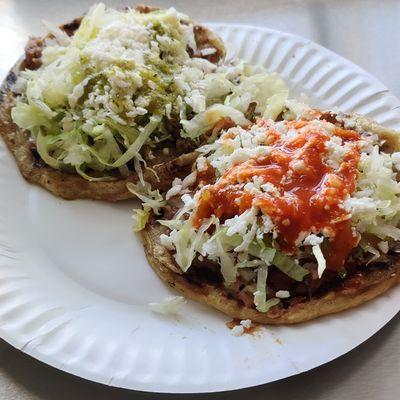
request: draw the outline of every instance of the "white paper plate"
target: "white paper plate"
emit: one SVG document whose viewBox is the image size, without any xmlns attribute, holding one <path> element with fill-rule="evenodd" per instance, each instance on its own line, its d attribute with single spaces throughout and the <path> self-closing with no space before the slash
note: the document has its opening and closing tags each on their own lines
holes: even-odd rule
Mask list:
<svg viewBox="0 0 400 400">
<path fill-rule="evenodd" d="M 169 318 L 150 313 L 147 303 L 160 300 L 172 293 L 155 275 L 147 264 L 139 240 L 131 233 L 130 202 L 112 204 L 87 201 L 67 202 L 54 197 L 37 187 L 27 184 L 21 177 L 11 156 L 1 142 L 0 149 L 0 336 L 17 348 L 50 365 L 79 376 L 106 384 L 133 389 L 160 392 L 207 392 L 237 389 L 269 382 L 305 371 L 327 362 L 351 350 L 380 329 L 399 311 L 400 287 L 357 309 L 296 326 L 265 328 L 254 336 L 233 337 L 225 325 L 227 318 L 209 308 L 190 302 L 179 318 Z M 320 46 L 298 37 L 270 30 L 230 25 L 213 25 L 215 29 L 237 49 L 240 56 L 282 74 L 297 93 L 304 92 L 314 104 L 322 107 L 335 106 L 345 110 L 363 113 L 390 127 L 400 129 L 399 101 L 380 83 L 356 66 Z"/>
</svg>

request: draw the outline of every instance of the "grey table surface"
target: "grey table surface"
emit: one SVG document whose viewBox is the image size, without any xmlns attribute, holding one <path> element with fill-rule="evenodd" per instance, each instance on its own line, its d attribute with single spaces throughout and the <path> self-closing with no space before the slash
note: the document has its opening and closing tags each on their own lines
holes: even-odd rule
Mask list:
<svg viewBox="0 0 400 400">
<path fill-rule="evenodd" d="M 339 399 L 362 400 L 381 400 L 398 399 L 400 395 L 400 317 L 399 315 L 373 337 L 349 353 L 319 368 L 275 383 L 228 393 L 193 395 L 166 395 L 129 391 L 107 387 L 80 379 L 45 365 L 14 349 L 0 339 L 0 400 L 49 400 L 164 399 L 255 399 L 312 399 L 331 400 Z M 241 0 L 237 1 L 227 0 L 168 0 L 164 1 L 148 0 L 148 4 L 174 7 L 202 22 L 225 22 L 258 25 L 298 34 L 317 42 L 351 60 L 378 78 L 396 95 L 400 98 L 400 80 L 398 76 L 400 61 L 399 23 L 400 19 L 400 0 Z M 59 22 L 65 21 L 80 14 L 94 2 L 89 0 L 0 0 L 0 79 L 18 57 L 29 34 L 39 34 L 43 32 L 41 19 Z M 105 1 L 108 5 L 118 7 L 135 4 L 128 1 Z"/>
</svg>

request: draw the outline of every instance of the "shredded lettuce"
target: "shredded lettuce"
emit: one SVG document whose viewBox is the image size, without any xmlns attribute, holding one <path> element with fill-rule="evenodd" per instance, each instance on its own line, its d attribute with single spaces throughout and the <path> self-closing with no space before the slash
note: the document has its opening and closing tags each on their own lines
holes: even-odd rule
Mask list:
<svg viewBox="0 0 400 400">
<path fill-rule="evenodd" d="M 273 307 L 280 303 L 280 299 L 276 298 L 266 299 L 267 295 L 267 285 L 266 285 L 268 274 L 268 267 L 264 266 L 257 269 L 257 281 L 256 290 L 254 293 L 254 303 L 258 311 L 265 313 L 269 311 Z"/>
<path fill-rule="evenodd" d="M 266 313 L 267 312 L 273 307 L 279 304 L 280 303 L 280 299 L 278 298 L 272 298 L 270 299 L 269 299 L 264 303 L 257 308 L 258 310 L 258 311 Z"/>
<path fill-rule="evenodd" d="M 303 267 L 297 264 L 293 259 L 286 255 L 278 251 L 277 250 L 273 259 L 272 264 L 278 268 L 284 273 L 296 281 L 301 282 L 306 275 L 309 274 L 309 271 Z"/>
<path fill-rule="evenodd" d="M 288 90 L 282 79 L 276 74 L 270 74 L 266 77 L 265 72 L 256 67 L 247 66 L 251 72 L 248 77 L 244 77 L 239 85 L 233 88 L 233 93 L 226 98 L 225 104 L 235 108 L 245 113 L 253 101 L 256 105 L 255 111 L 266 118 L 275 117 L 284 109 L 284 104 L 288 95 Z"/>
<path fill-rule="evenodd" d="M 268 267 L 266 266 L 261 266 L 257 268 L 257 279 L 256 290 L 254 294 L 254 303 L 256 307 L 259 311 L 264 307 L 266 302 L 267 288 Z"/>
<path fill-rule="evenodd" d="M 390 154 L 384 153 L 380 151 L 378 146 L 376 145 L 369 154 L 362 153 L 360 163 L 360 176 L 357 183 L 357 189 L 355 195 L 348 199 L 345 204 L 352 215 L 352 221 L 359 233 L 370 233 L 382 239 L 391 238 L 395 240 L 400 240 L 400 230 L 397 226 L 400 221 L 400 185 L 396 179 L 395 166 Z"/>
<path fill-rule="evenodd" d="M 136 184 L 130 183 L 127 184 L 127 189 L 142 201 L 142 209 L 134 209 L 132 214 L 133 224 L 132 228 L 135 233 L 144 229 L 149 219 L 151 210 L 155 215 L 159 215 L 161 209 L 166 203 L 162 196 L 158 190 L 152 190 L 148 183 L 143 184 L 140 182 Z"/>
<path fill-rule="evenodd" d="M 317 244 L 317 245 L 312 246 L 312 251 L 317 261 L 318 268 L 317 273 L 318 271 L 318 277 L 321 278 L 324 271 L 325 271 L 326 267 L 326 261 L 320 247 L 321 246 Z"/>
<path fill-rule="evenodd" d="M 22 129 L 28 129 L 37 143 L 38 152 L 44 162 L 56 169 L 74 170 L 87 180 L 108 180 L 120 170 L 127 176 L 131 171 L 131 161 L 138 161 L 143 145 L 160 146 L 166 140 L 173 138 L 170 132 L 171 120 L 182 137 L 197 139 L 209 131 L 223 118 L 230 118 L 235 124 L 244 125 L 250 123 L 244 114 L 247 110 L 243 103 L 224 101 L 235 93 L 239 96 L 246 92 L 248 106 L 252 102 L 257 104 L 257 115 L 261 117 L 267 108 L 272 109 L 271 116 L 277 112 L 282 94 L 286 90 L 277 76 L 268 74 L 264 69 L 252 67 L 241 61 L 225 61 L 215 65 L 204 59 L 190 57 L 196 49 L 194 27 L 188 17 L 171 9 L 154 11 L 144 14 L 132 10 L 116 11 L 101 3 L 92 7 L 82 20 L 78 29 L 71 38 L 63 31 L 47 22 L 46 26 L 54 39 L 48 40 L 43 50 L 41 67 L 34 71 L 23 71 L 17 85 L 24 89 L 12 110 L 13 121 Z M 75 145 L 71 146 L 69 136 L 77 138 Z"/>
<path fill-rule="evenodd" d="M 231 254 L 225 250 L 223 246 L 219 237 L 216 237 L 217 256 L 220 262 L 221 268 L 221 272 L 224 280 L 228 285 L 236 281 L 237 273 L 237 267 Z"/>
<path fill-rule="evenodd" d="M 237 248 L 244 242 L 243 238 L 240 234 L 236 233 L 232 235 L 228 235 L 229 228 L 225 227 L 219 227 L 214 234 L 208 241 L 211 242 L 218 239 L 222 244 L 226 251 L 234 251 L 238 252 Z M 254 239 L 247 247 L 247 251 L 250 255 L 258 258 L 266 265 L 270 265 L 274 258 L 277 249 L 267 246 L 262 240 L 258 240 Z"/>
<path fill-rule="evenodd" d="M 241 293 L 254 293 L 254 303 L 258 311 L 266 312 L 283 298 L 291 297 L 289 291 L 276 289 L 275 298 L 270 298 L 273 294 L 267 284 L 268 272 L 277 268 L 293 280 L 301 283 L 310 272 L 309 259 L 315 256 L 318 280 L 323 277 L 327 264 L 320 246 L 325 239 L 333 241 L 333 233 L 329 226 L 318 228 L 311 226 L 299 232 L 293 243 L 296 247 L 291 255 L 279 250 L 280 236 L 285 234 L 277 222 L 274 212 L 269 214 L 269 202 L 264 200 L 276 197 L 280 198 L 284 189 L 281 185 L 275 185 L 256 171 L 259 162 L 270 154 L 271 148 L 268 144 L 268 128 L 273 129 L 282 137 L 286 134 L 290 141 L 296 135 L 289 122 L 266 120 L 245 128 L 237 126 L 223 132 L 217 140 L 200 147 L 197 168 L 200 172 L 210 165 L 214 170 L 216 180 L 210 185 L 205 185 L 194 193 L 177 214 L 170 225 L 179 233 L 182 229 L 178 221 L 182 219 L 194 229 L 186 234 L 194 237 L 198 233 L 193 218 L 200 215 L 195 212 L 203 208 L 222 217 L 211 216 L 215 220 L 205 234 L 205 241 L 197 251 L 200 261 L 204 257 L 219 265 L 225 285 Z M 340 206 L 344 212 L 344 216 L 333 223 L 351 220 L 355 246 L 358 242 L 359 248 L 350 253 L 350 257 L 359 258 L 362 252 L 371 254 L 368 263 L 378 260 L 392 248 L 394 240 L 400 240 L 400 184 L 396 181 L 400 168 L 400 153 L 386 154 L 380 137 L 361 130 L 358 144 L 360 151 L 359 175 L 355 192 L 347 193 Z M 326 132 L 330 137 L 326 144 L 326 165 L 336 170 L 349 154 L 348 149 L 355 143 L 349 143 L 334 132 L 334 125 L 326 122 Z M 283 89 L 266 100 L 265 116 L 273 118 L 281 111 L 281 103 L 285 102 L 287 94 Z M 234 87 L 224 104 L 243 112 L 250 104 L 243 93 L 238 93 Z M 225 208 L 225 203 L 219 203 L 214 196 L 206 196 L 214 190 L 219 194 L 226 190 L 232 197 L 227 197 L 235 206 Z M 296 109 L 291 114 L 301 112 L 306 120 L 308 113 L 301 105 Z M 165 243 L 174 250 L 173 231 Z M 338 275 L 344 278 L 346 271 L 339 270 Z M 290 115 L 289 121 L 300 116 Z M 310 121 L 319 126 L 322 121 Z M 258 77 L 248 81 L 257 82 Z M 347 121 L 350 127 L 353 122 Z"/>
<path fill-rule="evenodd" d="M 157 220 L 157 222 L 161 225 L 165 226 L 171 230 L 176 230 L 180 229 L 183 225 L 184 222 L 183 221 L 178 219 L 173 219 L 175 220 Z"/>
<path fill-rule="evenodd" d="M 245 117 L 243 113 L 231 107 L 219 104 L 215 104 L 207 109 L 207 110 L 200 113 L 190 120 L 188 121 L 182 121 L 182 123 L 184 130 L 182 133 L 182 137 L 188 137 L 194 139 L 203 134 L 211 130 L 214 125 L 220 120 L 224 118 L 229 118 L 237 125 L 248 125 L 250 122 Z"/>
<path fill-rule="evenodd" d="M 143 203 L 143 207 L 147 207 L 150 211 L 150 209 L 155 213 L 153 214 L 159 215 L 161 209 L 166 203 L 162 196 L 158 190 L 152 190 L 150 185 L 147 182 L 144 186 L 140 183 L 137 184 L 129 183 L 127 185 L 128 190 L 140 199 Z"/>
<path fill-rule="evenodd" d="M 260 258 L 266 265 L 270 265 L 274 261 L 277 250 L 274 248 L 268 246 L 261 240 L 256 240 L 251 243 L 248 250 L 250 255 Z"/>
<path fill-rule="evenodd" d="M 208 234 L 206 232 L 211 225 L 215 222 L 215 218 L 211 218 L 202 223 L 201 229 L 196 230 L 189 221 L 183 224 L 182 228 L 178 230 L 173 230 L 170 235 L 174 243 L 176 251 L 175 260 L 184 273 L 189 269 L 195 257 L 197 252 L 200 252 L 203 245 L 209 238 Z"/>
<path fill-rule="evenodd" d="M 281 91 L 272 95 L 270 98 L 268 98 L 265 110 L 263 114 L 263 118 L 268 119 L 272 119 L 274 120 L 280 115 L 284 108 L 285 103 L 288 97 L 289 91 L 286 89 L 281 89 Z"/>
<path fill-rule="evenodd" d="M 52 128 L 51 118 L 53 115 L 52 113 L 50 119 L 48 113 L 44 112 L 43 109 L 36 104 L 27 104 L 21 101 L 18 101 L 11 111 L 11 115 L 13 120 L 20 128 L 28 130 L 36 130 L 40 127 Z"/>
<path fill-rule="evenodd" d="M 133 212 L 132 218 L 133 220 L 132 229 L 134 232 L 138 232 L 144 229 L 149 219 L 150 213 L 148 209 L 142 208 L 144 209 L 134 209 Z"/>
</svg>

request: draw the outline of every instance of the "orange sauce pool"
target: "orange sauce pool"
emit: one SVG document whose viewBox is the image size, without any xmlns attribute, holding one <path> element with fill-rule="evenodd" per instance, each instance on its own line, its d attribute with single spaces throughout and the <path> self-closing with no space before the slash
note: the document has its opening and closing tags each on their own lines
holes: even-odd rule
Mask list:
<svg viewBox="0 0 400 400">
<path fill-rule="evenodd" d="M 277 242 L 282 250 L 290 254 L 295 251 L 298 238 L 303 232 L 320 232 L 324 230 L 329 233 L 330 241 L 324 251 L 329 269 L 337 269 L 342 266 L 350 251 L 358 243 L 352 231 L 348 213 L 342 206 L 344 200 L 355 191 L 358 174 L 358 165 L 360 157 L 358 142 L 360 135 L 355 131 L 335 128 L 332 134 L 341 138 L 344 143 L 349 143 L 344 157 L 336 169 L 325 163 L 329 156 L 326 144 L 331 136 L 318 126 L 308 121 L 287 122 L 288 128 L 296 130 L 296 135 L 282 135 L 274 129 L 264 120 L 258 124 L 266 129 L 267 137 L 266 142 L 270 150 L 266 155 L 237 164 L 228 169 L 217 183 L 204 188 L 200 197 L 198 209 L 194 221 L 198 227 L 202 220 L 214 214 L 222 221 L 240 214 L 254 206 L 259 207 L 263 213 L 269 215 L 278 230 Z M 251 193 L 242 189 L 242 183 L 251 181 L 255 177 L 261 178 L 263 183 L 273 184 L 278 192 Z"/>
</svg>

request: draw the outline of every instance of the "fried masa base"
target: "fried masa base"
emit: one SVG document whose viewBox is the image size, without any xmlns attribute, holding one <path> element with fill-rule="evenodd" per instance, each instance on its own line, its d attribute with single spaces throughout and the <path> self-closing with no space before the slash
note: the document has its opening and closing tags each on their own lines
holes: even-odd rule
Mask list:
<svg viewBox="0 0 400 400">
<path fill-rule="evenodd" d="M 160 235 L 168 230 L 164 227 L 152 222 L 141 233 L 147 259 L 158 276 L 170 286 L 180 292 L 187 298 L 195 300 L 208 305 L 220 311 L 233 318 L 241 320 L 248 319 L 258 323 L 267 324 L 293 324 L 308 321 L 326 315 L 343 311 L 360 305 L 372 299 L 385 292 L 400 282 L 400 262 L 384 269 L 372 269 L 362 273 L 362 278 L 358 284 L 350 284 L 351 277 L 344 279 L 342 284 L 335 289 L 331 290 L 319 297 L 314 297 L 304 302 L 295 304 L 286 309 L 278 306 L 265 313 L 258 312 L 256 309 L 247 307 L 237 300 L 229 297 L 226 290 L 222 287 L 205 282 L 201 284 L 195 284 L 188 281 L 185 275 L 179 270 L 171 253 L 160 244 Z"/>
<path fill-rule="evenodd" d="M 188 298 L 207 304 L 236 319 L 250 319 L 255 322 L 267 324 L 293 324 L 307 321 L 322 316 L 343 311 L 360 305 L 372 299 L 385 292 L 400 282 L 400 261 L 394 265 L 383 269 L 370 269 L 362 272 L 362 277 L 356 285 L 352 277 L 345 278 L 339 286 L 318 297 L 314 297 L 309 300 L 292 305 L 285 309 L 280 306 L 274 307 L 267 313 L 258 312 L 255 308 L 249 308 L 237 300 L 228 296 L 228 291 L 222 287 L 205 282 L 201 284 L 191 283 L 177 265 L 171 253 L 160 244 L 160 234 L 167 232 L 166 228 L 153 221 L 142 232 L 142 238 L 147 258 L 150 264 L 159 277 Z M 351 118 L 355 123 L 354 129 L 376 134 L 385 141 L 384 150 L 389 152 L 400 151 L 400 137 L 399 133 L 381 126 L 366 117 L 351 114 Z M 326 118 L 337 118 L 335 113 L 325 112 Z M 343 113 L 342 117 L 349 117 Z"/>
<path fill-rule="evenodd" d="M 119 179 L 111 181 L 88 181 L 77 174 L 54 169 L 38 161 L 32 150 L 33 146 L 29 139 L 30 135 L 28 131 L 22 131 L 17 125 L 12 122 L 11 111 L 17 95 L 13 91 L 23 60 L 15 64 L 0 87 L 0 133 L 16 161 L 21 173 L 27 181 L 43 187 L 55 195 L 69 200 L 86 198 L 95 200 L 116 201 L 123 200 L 135 197 L 126 187 L 127 182 L 137 183 L 138 179 L 137 173 L 133 173 L 125 179 Z M 168 191 L 175 177 L 184 177 L 190 172 L 190 168 L 197 156 L 196 152 L 190 152 L 168 160 L 164 157 L 151 166 L 157 174 L 159 179 L 150 171 L 144 171 L 144 178 L 155 190 Z M 220 39 L 205 27 L 196 24 L 195 29 L 196 38 L 199 48 L 213 47 L 217 49 L 211 61 L 216 62 L 225 56 L 225 49 Z M 72 31 L 79 26 L 80 18 L 60 27 L 67 31 L 73 26 Z M 137 9 L 142 12 L 148 12 L 148 10 Z"/>
</svg>

